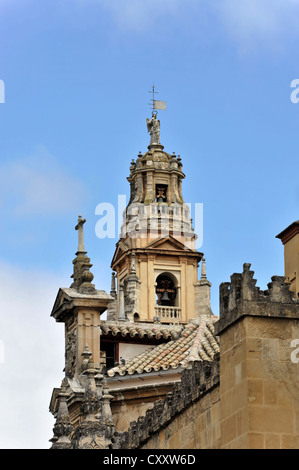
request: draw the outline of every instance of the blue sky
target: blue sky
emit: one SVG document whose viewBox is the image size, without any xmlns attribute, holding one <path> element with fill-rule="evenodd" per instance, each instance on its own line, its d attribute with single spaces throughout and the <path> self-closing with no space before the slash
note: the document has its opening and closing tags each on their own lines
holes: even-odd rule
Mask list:
<svg viewBox="0 0 299 470">
<path fill-rule="evenodd" d="M 110 290 L 110 264 L 117 239 L 98 239 L 95 233 L 97 204 L 106 202 L 117 205 L 117 195 L 129 195 L 128 175 L 131 159 L 147 149 L 149 138 L 146 128 L 146 118 L 150 117 L 149 92 L 154 82 L 160 100 L 167 100 L 167 110 L 159 113 L 161 124 L 161 141 L 167 152 L 181 155 L 186 178 L 182 184 L 185 202 L 204 204 L 203 244 L 201 248 L 207 260 L 207 275 L 212 284 L 212 309 L 217 315 L 219 283 L 229 280 L 232 273 L 241 271 L 244 262 L 250 262 L 259 286 L 265 289 L 273 274 L 283 275 L 283 247 L 275 236 L 298 217 L 299 190 L 298 175 L 298 149 L 299 105 L 291 101 L 291 82 L 299 77 L 298 42 L 299 0 L 84 0 L 0 0 L 0 79 L 5 83 L 5 103 L 0 103 L 0 206 L 1 210 L 0 251 L 0 339 L 4 347 L 4 359 L 0 365 L 1 399 L 0 415 L 5 418 L 8 399 L 14 403 L 12 425 L 5 428 L 0 425 L 0 446 L 5 448 L 26 447 L 48 448 L 54 422 L 48 412 L 52 388 L 61 385 L 64 349 L 63 328 L 49 317 L 59 286 L 70 286 L 73 260 L 77 245 L 77 234 L 74 229 L 78 214 L 85 216 L 85 246 L 92 261 L 96 288 Z M 32 432 L 25 433 L 24 408 L 29 402 L 31 411 L 25 413 L 32 424 Z M 26 392 L 22 398 L 14 388 L 21 384 Z"/>
</svg>

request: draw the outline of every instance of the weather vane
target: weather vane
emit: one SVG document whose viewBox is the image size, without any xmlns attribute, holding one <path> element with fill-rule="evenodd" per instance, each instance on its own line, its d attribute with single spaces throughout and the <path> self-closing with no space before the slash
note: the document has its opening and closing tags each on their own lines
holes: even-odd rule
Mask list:
<svg viewBox="0 0 299 470">
<path fill-rule="evenodd" d="M 148 92 L 153 94 L 152 95 L 151 103 L 148 104 L 152 107 L 152 114 L 153 114 L 155 110 L 166 110 L 166 101 L 160 101 L 155 99 L 155 94 L 159 94 L 157 93 L 159 92 L 155 91 L 155 87 L 153 84 L 152 90 Z"/>
</svg>

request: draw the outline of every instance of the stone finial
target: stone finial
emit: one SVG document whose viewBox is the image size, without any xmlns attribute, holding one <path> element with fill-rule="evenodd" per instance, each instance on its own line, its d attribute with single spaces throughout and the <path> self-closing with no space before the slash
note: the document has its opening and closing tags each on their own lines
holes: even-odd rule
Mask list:
<svg viewBox="0 0 299 470">
<path fill-rule="evenodd" d="M 71 441 L 70 437 L 73 427 L 71 424 L 67 403 L 67 399 L 69 396 L 66 390 L 66 379 L 63 379 L 61 386 L 61 390 L 58 396 L 59 400 L 59 406 L 56 421 L 53 429 L 54 435 L 51 441 L 53 442 L 51 449 L 71 449 Z"/>
<path fill-rule="evenodd" d="M 86 379 L 85 390 L 81 407 L 83 418 L 76 430 L 74 436 L 74 449 L 107 449 L 111 443 L 111 438 L 113 437 L 115 430 L 110 407 L 110 401 L 113 397 L 109 394 L 102 375 L 95 369 L 89 369 L 84 372 Z"/>
<path fill-rule="evenodd" d="M 124 295 L 124 284 L 122 283 L 120 283 L 119 288 L 119 305 L 118 320 L 121 321 L 125 321 L 126 319 L 125 314 Z"/>
<path fill-rule="evenodd" d="M 100 401 L 101 400 L 103 395 L 103 385 L 104 375 L 100 373 L 97 373 L 95 376 L 96 388 L 98 393 L 98 397 Z"/>
<path fill-rule="evenodd" d="M 212 285 L 207 279 L 206 270 L 206 262 L 205 258 L 202 258 L 201 273 L 201 279 L 194 284 L 195 296 L 195 313 L 196 317 L 200 317 L 203 315 L 211 315 L 212 313 L 210 299 L 210 289 Z"/>
<path fill-rule="evenodd" d="M 97 413 L 99 406 L 99 399 L 96 384 L 95 376 L 98 374 L 98 370 L 92 368 L 88 368 L 84 373 L 86 377 L 86 382 L 84 395 L 81 410 L 85 416 L 86 421 L 91 421 L 95 420 L 95 414 Z"/>
<path fill-rule="evenodd" d="M 127 321 L 134 321 L 134 314 L 139 313 L 140 303 L 140 285 L 141 283 L 139 278 L 136 273 L 136 264 L 135 255 L 134 251 L 131 255 L 130 271 L 129 275 L 125 277 L 124 281 L 125 301 L 125 307 L 124 305 L 125 314 L 124 316 Z"/>
<path fill-rule="evenodd" d="M 205 260 L 206 262 L 205 258 L 202 258 L 201 276 L 202 281 L 203 279 L 207 279 L 206 272 L 206 265 Z"/>
<path fill-rule="evenodd" d="M 117 296 L 116 295 L 116 289 L 115 276 L 115 272 L 112 272 L 111 282 L 111 286 L 110 295 L 113 297 Z"/>
<path fill-rule="evenodd" d="M 117 300 L 116 281 L 116 273 L 112 271 L 111 282 L 111 287 L 110 294 L 113 299 L 114 300 L 110 301 L 107 309 L 107 320 L 117 320 Z"/>
<path fill-rule="evenodd" d="M 94 369 L 89 369 L 84 372 L 86 380 L 85 390 L 81 407 L 81 411 L 84 417 L 77 428 L 74 435 L 74 449 L 101 449 L 105 448 L 105 442 L 104 431 L 97 416 L 100 409 L 100 402 L 96 385 L 95 376 L 97 375 L 98 371 Z"/>
<path fill-rule="evenodd" d="M 109 391 L 106 379 L 104 379 L 103 382 L 103 394 L 102 398 L 103 402 L 102 411 L 102 420 L 103 418 L 106 422 L 110 422 L 113 423 L 112 413 L 110 405 L 110 401 L 114 398 L 113 397 L 109 392 Z"/>
<path fill-rule="evenodd" d="M 87 293 L 91 294 L 96 293 L 95 287 L 92 281 L 94 277 L 90 270 L 92 266 L 89 259 L 86 255 L 84 244 L 84 239 L 83 226 L 87 219 L 83 219 L 80 214 L 78 217 L 78 222 L 74 229 L 78 231 L 78 250 L 76 254 L 76 257 L 73 261 L 74 268 L 73 269 L 73 273 L 71 277 L 74 280 L 70 287 L 77 290 L 81 293 Z"/>
</svg>

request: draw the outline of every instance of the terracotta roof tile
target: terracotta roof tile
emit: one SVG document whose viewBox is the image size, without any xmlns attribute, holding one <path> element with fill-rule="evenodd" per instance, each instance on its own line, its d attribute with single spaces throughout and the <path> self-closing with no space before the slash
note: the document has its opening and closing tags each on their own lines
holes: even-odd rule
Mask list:
<svg viewBox="0 0 299 470">
<path fill-rule="evenodd" d="M 138 334 L 149 334 L 150 331 L 156 339 L 162 335 L 171 339 L 167 342 L 150 348 L 141 354 L 129 360 L 126 364 L 118 366 L 108 370 L 108 375 L 112 377 L 118 374 L 121 375 L 138 373 L 138 374 L 180 367 L 186 368 L 190 362 L 207 360 L 213 362 L 214 355 L 219 352 L 219 344 L 218 339 L 214 334 L 214 324 L 219 318 L 215 316 L 201 316 L 200 319 L 192 321 L 185 326 L 181 325 L 174 329 L 173 325 L 160 327 L 155 325 L 152 329 L 148 324 L 146 327 L 139 326 L 140 331 Z M 109 327 L 108 324 L 101 326 L 102 331 L 109 331 Z M 135 328 L 131 323 L 130 328 Z"/>
<path fill-rule="evenodd" d="M 115 336 L 120 335 L 124 337 L 136 337 L 143 338 L 146 336 L 149 338 L 162 339 L 175 339 L 179 337 L 182 330 L 183 330 L 183 326 L 178 324 L 176 325 L 151 324 L 147 323 L 134 323 L 127 321 L 128 322 L 106 321 L 102 321 L 100 326 L 102 335 L 111 335 Z"/>
</svg>

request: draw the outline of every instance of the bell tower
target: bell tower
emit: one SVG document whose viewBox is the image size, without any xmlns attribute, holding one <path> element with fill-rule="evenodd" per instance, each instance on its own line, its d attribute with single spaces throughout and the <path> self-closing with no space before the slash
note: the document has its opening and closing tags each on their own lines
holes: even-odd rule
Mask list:
<svg viewBox="0 0 299 470">
<path fill-rule="evenodd" d="M 123 214 L 123 220 L 120 237 L 110 266 L 116 274 L 117 282 L 117 293 L 114 308 L 108 309 L 108 319 L 150 322 L 158 321 L 162 323 L 184 323 L 196 316 L 195 299 L 197 299 L 196 291 L 199 287 L 198 278 L 198 265 L 204 255 L 195 249 L 196 235 L 192 226 L 189 207 L 184 201 L 182 193 L 182 181 L 185 177 L 182 168 L 182 161 L 179 155 L 167 153 L 160 141 L 160 121 L 154 108 L 151 118 L 146 120 L 147 129 L 150 135 L 150 143 L 147 150 L 143 155 L 140 151 L 136 160 L 131 160 L 130 173 L 127 179 L 130 185 L 130 200 Z"/>
</svg>

